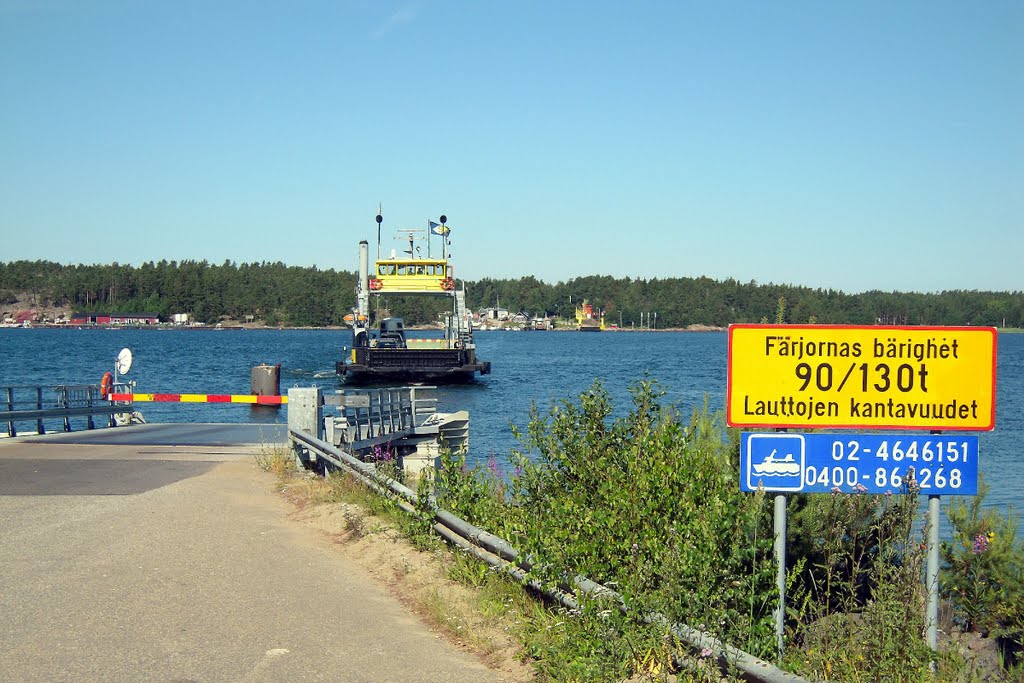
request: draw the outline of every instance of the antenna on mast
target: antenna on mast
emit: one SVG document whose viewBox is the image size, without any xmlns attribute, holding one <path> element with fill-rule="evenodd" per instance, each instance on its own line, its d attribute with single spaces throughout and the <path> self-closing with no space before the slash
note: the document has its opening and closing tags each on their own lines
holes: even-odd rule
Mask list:
<svg viewBox="0 0 1024 683">
<path fill-rule="evenodd" d="M 442 228 L 442 243 L 443 259 L 447 260 L 447 252 L 446 248 L 448 241 L 448 232 L 446 224 L 447 220 L 447 216 L 442 214 L 439 218 Z"/>
<path fill-rule="evenodd" d="M 404 238 L 409 240 L 409 245 L 408 249 L 402 252 L 406 254 L 411 258 L 415 258 L 417 247 L 414 246 L 414 242 L 418 238 L 416 237 L 424 231 L 416 229 L 400 229 L 396 231 L 405 237 Z"/>
<path fill-rule="evenodd" d="M 383 220 L 382 213 L 381 205 L 379 202 L 378 211 L 375 219 L 378 225 L 377 254 L 377 260 L 380 260 L 381 232 L 381 225 Z"/>
</svg>

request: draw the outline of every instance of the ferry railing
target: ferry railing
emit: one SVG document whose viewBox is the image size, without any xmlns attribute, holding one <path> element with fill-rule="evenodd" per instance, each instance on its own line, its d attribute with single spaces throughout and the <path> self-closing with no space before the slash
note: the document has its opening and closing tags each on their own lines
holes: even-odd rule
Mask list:
<svg viewBox="0 0 1024 683">
<path fill-rule="evenodd" d="M 37 434 L 46 434 L 45 420 L 61 419 L 63 431 L 72 432 L 72 418 L 84 417 L 87 430 L 96 428 L 95 416 L 105 416 L 108 427 L 116 426 L 116 415 L 133 413 L 134 407 L 132 403 L 112 402 L 104 397 L 99 385 L 13 386 L 0 387 L 0 424 L 5 423 L 8 437 L 17 437 L 17 423 L 34 422 Z M 112 391 L 123 392 L 128 385 L 115 385 Z"/>
</svg>

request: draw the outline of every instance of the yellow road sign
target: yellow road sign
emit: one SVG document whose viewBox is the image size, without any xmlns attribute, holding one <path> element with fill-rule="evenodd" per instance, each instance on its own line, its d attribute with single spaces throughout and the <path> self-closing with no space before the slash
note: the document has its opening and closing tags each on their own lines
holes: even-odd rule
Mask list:
<svg viewBox="0 0 1024 683">
<path fill-rule="evenodd" d="M 737 427 L 959 430 L 986 431 L 995 428 L 996 353 L 997 341 L 995 328 L 981 327 L 833 326 L 821 325 L 737 325 L 729 327 L 727 395 L 727 423 Z"/>
</svg>

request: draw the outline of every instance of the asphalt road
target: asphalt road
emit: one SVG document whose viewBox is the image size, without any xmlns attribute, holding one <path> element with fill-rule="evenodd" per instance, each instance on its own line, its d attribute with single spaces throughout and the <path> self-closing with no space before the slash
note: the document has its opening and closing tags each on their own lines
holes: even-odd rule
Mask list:
<svg viewBox="0 0 1024 683">
<path fill-rule="evenodd" d="M 286 520 L 290 507 L 273 492 L 274 479 L 253 466 L 250 447 L 73 444 L 35 437 L 0 440 L 0 681 L 212 681 L 469 682 L 498 680 L 498 675 L 439 638 L 319 534 Z"/>
</svg>

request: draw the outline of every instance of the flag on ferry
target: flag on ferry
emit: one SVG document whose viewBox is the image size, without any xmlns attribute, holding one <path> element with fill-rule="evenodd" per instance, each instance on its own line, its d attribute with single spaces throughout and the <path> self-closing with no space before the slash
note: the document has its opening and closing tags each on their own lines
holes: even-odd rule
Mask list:
<svg viewBox="0 0 1024 683">
<path fill-rule="evenodd" d="M 428 221 L 430 229 L 433 234 L 440 235 L 447 235 L 450 231 L 448 227 L 444 225 L 439 224 L 432 221 Z"/>
</svg>

